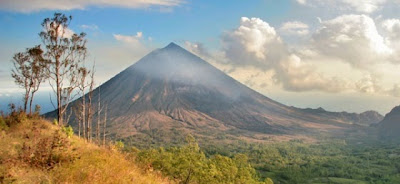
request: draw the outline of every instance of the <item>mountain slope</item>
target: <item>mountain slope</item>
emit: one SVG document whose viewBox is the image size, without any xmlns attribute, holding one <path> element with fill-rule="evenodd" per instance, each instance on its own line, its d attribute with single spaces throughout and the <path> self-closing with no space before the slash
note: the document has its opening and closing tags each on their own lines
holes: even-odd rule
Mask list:
<svg viewBox="0 0 400 184">
<path fill-rule="evenodd" d="M 339 121 L 350 122 L 354 124 L 368 126 L 373 124 L 377 124 L 379 122 L 383 119 L 382 115 L 375 111 L 366 111 L 359 114 L 355 113 L 341 112 L 330 112 L 320 107 L 321 108 L 313 109 L 309 108 L 303 109 L 299 109 L 305 112 L 313 114 L 319 116 L 323 116 L 328 119 L 335 119 Z"/>
<path fill-rule="evenodd" d="M 400 137 L 400 133 L 399 135 L 400 129 L 400 106 L 396 106 L 387 114 L 385 116 L 383 120 L 377 124 L 377 127 L 381 135 L 385 137 Z"/>
<path fill-rule="evenodd" d="M 145 133 L 155 129 L 170 132 L 177 129 L 180 133 L 189 133 L 201 136 L 215 136 L 215 134 L 228 134 L 237 137 L 264 139 L 269 135 L 278 136 L 290 136 L 295 137 L 301 135 L 317 134 L 321 132 L 331 132 L 351 128 L 355 122 L 352 118 L 335 117 L 335 113 L 324 115 L 286 106 L 270 99 L 243 85 L 203 60 L 175 44 L 171 43 L 166 47 L 152 52 L 96 89 L 93 94 L 94 104 L 97 104 L 98 96 L 101 92 L 101 103 L 108 105 L 108 132 L 115 138 L 122 138 Z"/>
</svg>

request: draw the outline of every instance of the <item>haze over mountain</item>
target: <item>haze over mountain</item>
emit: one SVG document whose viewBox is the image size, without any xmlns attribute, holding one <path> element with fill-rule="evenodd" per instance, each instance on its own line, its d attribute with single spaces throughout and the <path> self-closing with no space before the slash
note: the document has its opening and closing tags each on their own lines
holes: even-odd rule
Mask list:
<svg viewBox="0 0 400 184">
<path fill-rule="evenodd" d="M 381 135 L 381 136 L 389 138 L 394 137 L 400 137 L 400 133 L 399 135 L 400 129 L 400 106 L 396 106 L 387 114 L 385 116 L 383 120 L 377 124 L 378 129 Z"/>
<path fill-rule="evenodd" d="M 292 139 L 326 132 L 334 133 L 353 128 L 363 124 L 367 125 L 378 122 L 383 118 L 380 114 L 372 111 L 359 114 L 342 112 L 338 113 L 326 111 L 322 109 L 301 109 L 284 105 L 260 94 L 240 83 L 193 54 L 173 43 L 164 48 L 155 50 L 96 89 L 93 94 L 94 104 L 97 104 L 98 95 L 101 94 L 101 103 L 108 105 L 108 131 L 114 138 L 124 138 L 153 130 L 161 130 L 169 132 L 177 130 L 182 133 L 189 133 L 200 136 L 212 136 L 224 134 L 254 139 L 263 139 L 267 137 L 275 137 Z"/>
</svg>

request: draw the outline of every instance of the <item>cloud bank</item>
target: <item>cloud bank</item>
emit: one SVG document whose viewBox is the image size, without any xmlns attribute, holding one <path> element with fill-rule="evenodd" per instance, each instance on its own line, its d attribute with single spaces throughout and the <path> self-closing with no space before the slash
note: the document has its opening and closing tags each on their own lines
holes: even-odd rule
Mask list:
<svg viewBox="0 0 400 184">
<path fill-rule="evenodd" d="M 306 91 L 317 90 L 329 92 L 337 92 L 347 88 L 347 83 L 337 77 L 331 78 L 317 72 L 312 64 L 304 62 L 299 56 L 289 50 L 284 42 L 273 27 L 266 22 L 258 18 L 252 18 L 242 17 L 240 21 L 240 26 L 237 28 L 224 34 L 221 39 L 222 43 L 222 51 L 226 59 L 226 63 L 238 67 L 252 66 L 257 69 L 266 71 L 270 70 L 274 73 L 273 78 L 276 84 L 281 84 L 284 89 L 291 91 Z M 288 28 L 299 27 L 306 28 L 306 24 L 301 24 L 297 23 L 289 23 L 283 28 Z"/>
<path fill-rule="evenodd" d="M 319 8 L 324 7 L 335 8 L 341 10 L 355 11 L 361 13 L 372 13 L 382 8 L 382 7 L 386 2 L 387 4 L 387 0 L 296 0 L 300 5 L 313 6 Z"/>
<path fill-rule="evenodd" d="M 400 20 L 394 19 L 382 20 L 378 23 L 368 15 L 359 15 L 351 14 L 339 16 L 328 20 L 321 20 L 312 33 L 308 25 L 299 21 L 292 21 L 282 24 L 278 30 L 262 19 L 242 17 L 237 28 L 224 32 L 220 38 L 221 48 L 214 53 L 210 52 L 199 42 L 185 42 L 185 47 L 190 51 L 210 61 L 219 68 L 249 86 L 255 88 L 266 88 L 276 85 L 287 91 L 298 91 L 351 92 L 396 96 L 400 96 L 400 84 L 394 84 L 390 87 L 382 85 L 382 77 L 384 73 L 377 72 L 376 67 L 382 64 L 395 64 L 398 59 L 400 35 Z M 307 41 L 301 45 L 290 48 L 279 34 L 289 34 L 293 36 L 300 36 Z M 342 67 L 347 65 L 354 74 L 342 75 L 334 70 L 341 70 L 341 68 L 335 68 L 335 62 L 340 62 Z M 318 67 L 330 65 L 330 75 Z M 382 34 L 382 30 L 387 34 Z"/>
</svg>

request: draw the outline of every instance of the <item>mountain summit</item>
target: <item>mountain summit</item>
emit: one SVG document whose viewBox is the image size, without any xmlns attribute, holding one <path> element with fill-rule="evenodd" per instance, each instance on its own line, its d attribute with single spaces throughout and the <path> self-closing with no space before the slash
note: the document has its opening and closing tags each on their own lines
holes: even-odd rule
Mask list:
<svg viewBox="0 0 400 184">
<path fill-rule="evenodd" d="M 262 95 L 240 83 L 205 61 L 174 43 L 170 44 L 164 48 L 153 51 L 102 85 L 94 91 L 94 104 L 97 104 L 98 95 L 101 90 L 101 103 L 108 105 L 108 132 L 117 138 L 123 138 L 140 135 L 147 134 L 156 130 L 166 132 L 168 136 L 172 132 L 189 133 L 203 137 L 221 135 L 227 135 L 237 137 L 246 137 L 250 139 L 262 139 L 266 137 L 281 136 L 292 138 L 313 133 L 328 132 L 351 127 L 354 119 L 359 119 L 358 114 L 342 114 L 323 112 L 316 112 L 285 106 Z M 373 120 L 377 122 L 381 120 Z"/>
</svg>

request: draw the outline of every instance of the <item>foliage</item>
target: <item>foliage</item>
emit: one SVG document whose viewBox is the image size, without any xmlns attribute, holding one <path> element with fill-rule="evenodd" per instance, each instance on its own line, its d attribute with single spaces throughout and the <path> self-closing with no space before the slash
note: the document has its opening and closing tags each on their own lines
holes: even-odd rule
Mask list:
<svg viewBox="0 0 400 184">
<path fill-rule="evenodd" d="M 153 168 L 160 171 L 167 176 L 182 183 L 264 183 L 258 181 L 255 169 L 251 167 L 247 160 L 247 156 L 242 154 L 235 155 L 233 158 L 219 155 L 215 155 L 209 158 L 202 152 L 193 137 L 187 137 L 187 145 L 179 147 L 171 147 L 166 149 L 162 148 L 156 149 L 150 149 L 141 151 L 137 154 L 136 161 L 146 168 L 151 169 Z"/>
<path fill-rule="evenodd" d="M 365 142 L 343 143 L 346 141 L 336 141 L 332 140 L 324 143 L 316 144 L 303 143 L 294 141 L 269 144 L 248 144 L 243 142 L 235 144 L 220 146 L 209 146 L 204 148 L 206 155 L 212 155 L 219 153 L 228 156 L 239 153 L 247 155 L 252 166 L 260 173 L 262 178 L 273 178 L 276 183 L 290 184 L 295 183 L 400 183 L 400 149 L 397 144 L 388 144 L 363 140 Z"/>
<path fill-rule="evenodd" d="M 13 77 L 16 84 L 25 90 L 24 99 L 23 97 L 24 107 L 24 112 L 27 112 L 28 100 L 29 102 L 29 115 L 32 111 L 32 106 L 34 95 L 39 89 L 41 83 L 45 81 L 47 77 L 45 70 L 48 65 L 48 60 L 44 59 L 43 55 L 43 51 L 40 47 L 40 45 L 34 47 L 26 49 L 26 52 L 20 52 L 15 54 L 12 61 L 14 65 L 11 76 Z"/>
<path fill-rule="evenodd" d="M 43 28 L 39 35 L 42 41 L 44 49 L 44 54 L 45 58 L 48 62 L 48 67 L 46 67 L 46 73 L 47 71 L 49 81 L 57 98 L 57 119 L 59 124 L 63 125 L 63 119 L 69 104 L 74 97 L 74 91 L 79 85 L 80 78 L 78 74 L 80 69 L 83 65 L 86 58 L 87 52 L 86 44 L 87 42 L 85 33 L 68 35 L 68 28 L 72 18 L 71 16 L 67 16 L 61 13 L 55 13 L 53 17 L 44 19 L 41 25 Z"/>
<path fill-rule="evenodd" d="M 58 125 L 58 120 L 56 119 L 53 120 L 53 125 Z"/>
<path fill-rule="evenodd" d="M 124 147 L 124 143 L 121 141 L 117 141 L 115 142 L 115 146 L 118 150 L 122 150 Z"/>
<path fill-rule="evenodd" d="M 67 127 L 63 126 L 61 130 L 63 131 L 61 132 L 64 132 L 68 138 L 71 138 L 74 133 L 73 128 L 70 126 Z"/>
</svg>

